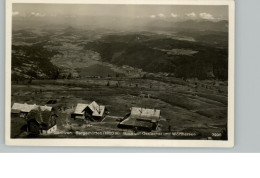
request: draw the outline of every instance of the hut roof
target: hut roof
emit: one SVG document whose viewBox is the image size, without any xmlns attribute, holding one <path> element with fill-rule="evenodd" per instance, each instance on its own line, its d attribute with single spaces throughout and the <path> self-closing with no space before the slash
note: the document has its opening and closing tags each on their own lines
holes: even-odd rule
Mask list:
<svg viewBox="0 0 260 178">
<path fill-rule="evenodd" d="M 160 116 L 160 110 L 154 109 L 149 109 L 137 107 L 132 107 L 131 110 L 131 116 L 132 118 L 136 118 L 144 120 L 149 120 L 154 122 L 159 120 Z"/>
<path fill-rule="evenodd" d="M 105 110 L 105 106 L 101 105 L 98 105 L 94 100 L 92 103 L 87 106 L 92 110 L 92 113 L 93 111 L 92 116 L 102 116 L 103 115 Z"/>
<path fill-rule="evenodd" d="M 105 106 L 101 105 L 100 104 L 99 110 L 95 110 L 92 115 L 95 116 L 103 116 L 105 110 Z"/>
<path fill-rule="evenodd" d="M 30 105 L 26 103 L 23 104 L 19 103 L 14 103 L 12 107 L 12 110 L 16 110 L 17 111 L 18 110 L 22 112 L 30 112 L 32 110 L 37 108 L 38 106 L 36 104 L 32 105 Z"/>
<path fill-rule="evenodd" d="M 94 100 L 92 103 L 87 106 L 94 112 L 95 111 L 99 111 L 99 106 Z"/>
<path fill-rule="evenodd" d="M 74 114 L 80 114 L 80 115 L 84 114 L 84 110 L 88 107 L 93 113 L 92 112 L 92 116 L 101 116 L 103 115 L 105 110 L 105 106 L 101 105 L 98 105 L 95 101 L 91 102 L 93 103 L 87 104 L 78 103 L 75 110 Z"/>
<path fill-rule="evenodd" d="M 78 114 L 84 114 L 84 109 L 89 105 L 87 104 L 78 103 L 75 109 L 75 112 L 73 113 Z"/>
<path fill-rule="evenodd" d="M 18 112 L 16 111 L 26 112 L 30 112 L 32 110 L 40 108 L 43 111 L 51 111 L 52 109 L 53 108 L 45 105 L 46 106 L 40 106 L 35 104 L 31 105 L 26 103 L 23 104 L 19 103 L 14 103 L 11 109 L 13 110 L 11 111 L 15 111 Z"/>
</svg>

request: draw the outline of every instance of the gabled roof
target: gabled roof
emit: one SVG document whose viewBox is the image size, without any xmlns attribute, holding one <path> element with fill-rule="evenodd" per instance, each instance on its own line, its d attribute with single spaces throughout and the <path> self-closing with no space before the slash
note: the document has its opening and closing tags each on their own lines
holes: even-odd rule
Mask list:
<svg viewBox="0 0 260 178">
<path fill-rule="evenodd" d="M 94 100 L 92 103 L 88 105 L 88 108 L 91 109 L 92 113 L 93 111 L 92 116 L 103 116 L 105 110 L 105 106 L 101 105 L 98 105 Z"/>
<path fill-rule="evenodd" d="M 92 115 L 93 116 L 103 116 L 105 110 L 105 106 L 101 105 L 99 105 L 99 110 L 95 110 Z"/>
<path fill-rule="evenodd" d="M 152 128 L 152 124 L 158 121 L 159 121 L 160 117 L 160 110 L 154 109 L 150 109 L 135 107 L 133 107 L 132 106 L 130 115 L 128 114 L 129 115 L 126 119 L 121 122 L 120 121 L 120 125 L 130 126 L 135 127 L 149 128 L 150 129 Z"/>
<path fill-rule="evenodd" d="M 78 114 L 84 114 L 84 109 L 89 105 L 87 104 L 78 103 L 75 109 L 75 112 L 73 113 Z"/>
<path fill-rule="evenodd" d="M 91 112 L 98 111 L 99 111 L 99 106 L 94 100 L 92 103 L 87 106 L 93 111 Z"/>
<path fill-rule="evenodd" d="M 86 108 L 89 108 L 92 112 L 92 116 L 103 116 L 105 110 L 105 106 L 101 105 L 99 105 L 94 101 L 90 104 L 86 104 L 78 103 L 75 109 L 74 114 L 76 114 L 83 115 Z"/>
<path fill-rule="evenodd" d="M 16 110 L 17 111 L 18 110 L 22 112 L 29 112 L 34 109 L 36 109 L 38 106 L 36 104 L 32 105 L 30 105 L 26 103 L 22 104 L 18 103 L 14 103 L 12 107 L 12 110 Z"/>
<path fill-rule="evenodd" d="M 13 110 L 11 111 L 17 111 L 26 112 L 30 112 L 31 110 L 40 108 L 43 111 L 51 111 L 52 109 L 53 108 L 45 105 L 46 106 L 40 106 L 35 104 L 31 105 L 30 105 L 26 103 L 23 104 L 19 103 L 14 103 L 11 109 Z"/>
<path fill-rule="evenodd" d="M 132 107 L 131 110 L 131 115 L 129 115 L 133 118 L 143 119 L 145 120 L 158 121 L 160 117 L 160 110 L 154 109 L 149 109 L 136 107 Z"/>
</svg>

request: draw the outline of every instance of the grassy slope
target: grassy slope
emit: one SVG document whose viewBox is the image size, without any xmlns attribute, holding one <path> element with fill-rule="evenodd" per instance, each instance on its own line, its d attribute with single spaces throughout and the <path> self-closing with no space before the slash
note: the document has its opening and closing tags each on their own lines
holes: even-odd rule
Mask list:
<svg viewBox="0 0 260 178">
<path fill-rule="evenodd" d="M 20 78 L 24 78 L 24 75 L 28 76 L 28 77 L 37 79 L 42 78 L 52 79 L 56 75 L 58 68 L 51 63 L 50 58 L 54 55 L 58 53 L 54 51 L 47 51 L 47 50 L 43 48 L 42 44 L 34 44 L 36 45 L 26 46 L 17 46 L 13 45 L 12 48 L 12 70 L 16 72 L 16 69 L 20 69 L 22 71 L 18 74 L 13 74 L 12 79 L 13 80 L 17 80 Z M 26 70 L 25 71 L 25 67 L 29 67 L 28 66 L 30 67 Z"/>
<path fill-rule="evenodd" d="M 90 128 L 77 122 L 70 120 L 70 114 L 77 103 L 89 103 L 94 100 L 99 103 L 105 105 L 109 111 L 111 116 L 123 117 L 129 112 L 131 107 L 136 106 L 151 108 L 159 108 L 162 114 L 162 118 L 159 129 L 163 131 L 168 131 L 169 124 L 174 131 L 180 131 L 190 129 L 190 131 L 203 132 L 204 137 L 212 132 L 219 132 L 225 125 L 227 121 L 227 105 L 223 96 L 212 91 L 201 88 L 196 89 L 186 84 L 179 84 L 179 82 L 167 83 L 155 81 L 148 79 L 136 79 L 128 80 L 121 84 L 121 87 L 116 87 L 116 79 L 110 79 L 110 87 L 106 86 L 108 80 L 104 79 L 90 79 L 86 80 L 54 80 L 34 81 L 29 85 L 12 85 L 12 102 L 21 102 L 34 103 L 44 105 L 50 99 L 57 99 L 58 102 L 55 106 L 59 116 L 58 129 L 67 131 L 71 128 L 67 123 L 71 123 L 74 130 L 84 131 L 109 130 L 110 124 L 105 123 L 96 125 Z M 145 93 L 150 94 L 150 98 L 140 96 L 141 93 Z M 116 124 L 113 122 L 110 129 L 117 129 Z M 149 87 L 150 82 L 153 82 L 153 88 Z M 40 90 L 41 89 L 43 93 L 35 93 Z M 137 83 L 138 87 L 132 85 Z"/>
</svg>

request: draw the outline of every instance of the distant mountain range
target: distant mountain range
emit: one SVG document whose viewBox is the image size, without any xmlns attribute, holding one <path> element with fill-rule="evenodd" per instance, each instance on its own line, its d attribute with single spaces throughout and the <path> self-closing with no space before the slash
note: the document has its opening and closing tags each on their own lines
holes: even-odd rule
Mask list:
<svg viewBox="0 0 260 178">
<path fill-rule="evenodd" d="M 114 18 L 108 17 L 99 16 L 83 17 L 57 17 L 13 17 L 13 28 L 36 28 L 34 27 L 50 28 L 60 26 L 64 27 L 69 26 L 78 27 L 88 29 L 103 28 L 115 30 L 133 31 L 148 30 L 158 30 L 171 31 L 189 30 L 216 31 L 228 32 L 228 21 L 226 20 L 217 21 L 203 20 L 190 20 L 184 19 L 181 21 L 175 21 L 163 19 L 149 19 L 145 18 L 138 19 L 130 18 L 112 17 Z"/>
<path fill-rule="evenodd" d="M 228 30 L 228 21 L 224 20 L 215 22 L 211 21 L 201 21 L 187 20 L 189 21 L 178 22 L 174 25 L 176 28 L 185 29 L 201 30 L 204 31 L 220 31 L 227 32 Z"/>
<path fill-rule="evenodd" d="M 227 32 L 228 30 L 228 21 L 226 20 L 219 21 L 199 20 L 188 20 L 175 22 L 163 20 L 154 20 L 147 24 L 146 23 L 146 28 L 149 29 L 157 30 L 174 31 L 190 30 L 203 31 L 216 31 Z"/>
</svg>

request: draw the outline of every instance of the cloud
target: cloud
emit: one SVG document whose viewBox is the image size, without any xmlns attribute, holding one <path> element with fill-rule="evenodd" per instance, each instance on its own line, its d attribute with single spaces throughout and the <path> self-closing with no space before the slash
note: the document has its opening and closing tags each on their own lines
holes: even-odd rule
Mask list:
<svg viewBox="0 0 260 178">
<path fill-rule="evenodd" d="M 45 15 L 46 14 L 42 14 L 38 12 L 31 12 L 32 17 L 33 16 L 40 17 L 44 17 Z"/>
<path fill-rule="evenodd" d="M 12 12 L 13 17 L 14 16 L 19 15 L 19 12 L 17 11 L 13 11 L 15 12 Z"/>
<path fill-rule="evenodd" d="M 210 20 L 214 20 L 215 19 L 211 14 L 207 13 L 201 13 L 199 14 L 200 18 Z"/>
<path fill-rule="evenodd" d="M 187 17 L 191 17 L 192 18 L 197 16 L 196 13 L 193 12 L 191 13 L 186 14 Z"/>
<path fill-rule="evenodd" d="M 150 15 L 150 18 L 156 18 L 156 16 L 154 15 Z"/>
<path fill-rule="evenodd" d="M 175 18 L 179 16 L 177 14 L 171 13 L 171 15 L 170 13 L 171 17 Z"/>
<path fill-rule="evenodd" d="M 166 16 L 165 15 L 161 13 L 159 13 L 158 16 L 162 18 Z"/>
</svg>

